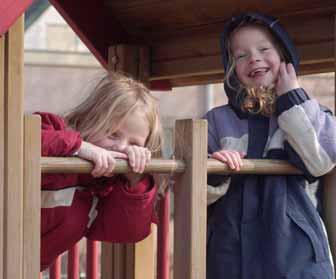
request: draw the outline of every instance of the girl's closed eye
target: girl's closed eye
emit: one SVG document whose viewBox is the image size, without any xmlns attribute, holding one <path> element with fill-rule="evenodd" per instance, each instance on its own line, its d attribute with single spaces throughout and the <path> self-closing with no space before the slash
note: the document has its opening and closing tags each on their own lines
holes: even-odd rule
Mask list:
<svg viewBox="0 0 336 279">
<path fill-rule="evenodd" d="M 117 133 L 113 133 L 109 135 L 108 138 L 109 139 L 114 140 L 120 137 L 119 136 Z"/>
</svg>

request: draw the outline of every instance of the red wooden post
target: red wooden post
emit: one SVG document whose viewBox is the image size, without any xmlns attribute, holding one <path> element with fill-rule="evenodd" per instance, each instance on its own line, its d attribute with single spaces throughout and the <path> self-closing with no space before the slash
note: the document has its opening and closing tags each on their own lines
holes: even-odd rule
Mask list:
<svg viewBox="0 0 336 279">
<path fill-rule="evenodd" d="M 86 267 L 87 265 L 87 271 L 86 278 L 89 279 L 97 279 L 99 278 L 98 259 L 98 242 L 96 241 L 87 240 L 87 262 Z"/>
<path fill-rule="evenodd" d="M 170 193 L 169 188 L 160 203 L 159 212 L 158 240 L 157 263 L 157 269 L 158 279 L 169 279 L 170 265 L 170 245 L 169 236 L 170 214 Z"/>
<path fill-rule="evenodd" d="M 49 270 L 50 279 L 61 279 L 61 256 L 59 256 L 52 265 Z"/>
<path fill-rule="evenodd" d="M 79 265 L 79 243 L 76 243 L 68 252 L 68 277 L 66 278 L 73 279 L 79 279 L 79 272 L 80 274 Z"/>
</svg>

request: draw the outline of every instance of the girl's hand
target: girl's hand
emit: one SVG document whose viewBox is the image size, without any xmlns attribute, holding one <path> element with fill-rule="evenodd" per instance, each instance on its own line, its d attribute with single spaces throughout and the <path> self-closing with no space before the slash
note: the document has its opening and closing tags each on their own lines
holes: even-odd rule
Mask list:
<svg viewBox="0 0 336 279">
<path fill-rule="evenodd" d="M 220 150 L 215 152 L 210 156 L 213 158 L 223 162 L 227 164 L 231 169 L 239 171 L 242 165 L 243 165 L 242 158 L 246 156 L 246 154 L 237 151 L 229 150 Z"/>
<path fill-rule="evenodd" d="M 147 163 L 150 161 L 151 157 L 151 153 L 147 148 L 135 145 L 131 145 L 126 147 L 124 151 L 127 155 L 128 156 L 129 164 L 134 172 L 137 173 L 143 173 L 144 170 Z"/>
<path fill-rule="evenodd" d="M 125 176 L 128 179 L 130 187 L 134 186 L 141 180 L 143 176 L 142 174 L 145 168 L 146 164 L 150 161 L 151 157 L 151 153 L 147 148 L 138 146 L 136 145 L 132 145 L 127 147 L 126 146 L 125 153 L 128 155 L 129 163 L 133 171 L 133 173 L 126 173 Z"/>
<path fill-rule="evenodd" d="M 298 82 L 295 70 L 292 64 L 291 63 L 287 64 L 283 62 L 281 62 L 280 66 L 278 79 L 276 85 L 276 91 L 278 96 L 282 95 L 288 92 L 289 91 L 300 87 L 299 83 Z"/>
<path fill-rule="evenodd" d="M 94 163 L 94 167 L 91 173 L 92 176 L 96 177 L 107 176 L 109 177 L 113 175 L 113 170 L 115 166 L 116 160 L 117 158 L 122 159 L 127 159 L 127 154 L 122 153 L 108 150 L 97 146 L 88 142 L 83 141 L 80 148 L 78 152 L 78 157 L 88 160 Z"/>
</svg>

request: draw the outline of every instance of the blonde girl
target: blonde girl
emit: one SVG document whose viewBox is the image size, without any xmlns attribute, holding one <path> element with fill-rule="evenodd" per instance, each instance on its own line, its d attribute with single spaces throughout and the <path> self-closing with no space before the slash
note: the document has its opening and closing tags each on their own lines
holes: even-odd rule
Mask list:
<svg viewBox="0 0 336 279">
<path fill-rule="evenodd" d="M 151 158 L 151 153 L 160 149 L 161 143 L 161 130 L 157 103 L 155 99 L 143 84 L 121 74 L 117 73 L 107 73 L 98 83 L 88 98 L 64 118 L 48 113 L 40 113 L 42 120 L 42 156 L 75 156 L 92 161 L 94 165 L 91 175 L 66 174 L 52 175 L 44 175 L 42 179 L 41 243 L 41 271 L 49 266 L 56 257 L 68 249 L 85 235 L 88 239 L 113 242 L 134 242 L 145 238 L 150 232 L 150 226 L 153 216 L 153 206 L 157 190 L 152 176 L 143 174 L 144 168 Z M 114 175 L 113 170 L 117 159 L 127 160 L 133 172 L 123 175 Z"/>
</svg>

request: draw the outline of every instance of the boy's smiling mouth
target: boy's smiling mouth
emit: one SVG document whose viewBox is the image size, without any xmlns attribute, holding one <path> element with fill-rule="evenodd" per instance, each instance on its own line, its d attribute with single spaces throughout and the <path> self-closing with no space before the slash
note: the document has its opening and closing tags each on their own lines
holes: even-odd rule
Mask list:
<svg viewBox="0 0 336 279">
<path fill-rule="evenodd" d="M 262 76 L 269 71 L 269 68 L 265 67 L 259 67 L 261 68 L 257 68 L 251 71 L 248 75 L 248 77 L 252 78 L 256 78 L 257 77 Z"/>
</svg>

